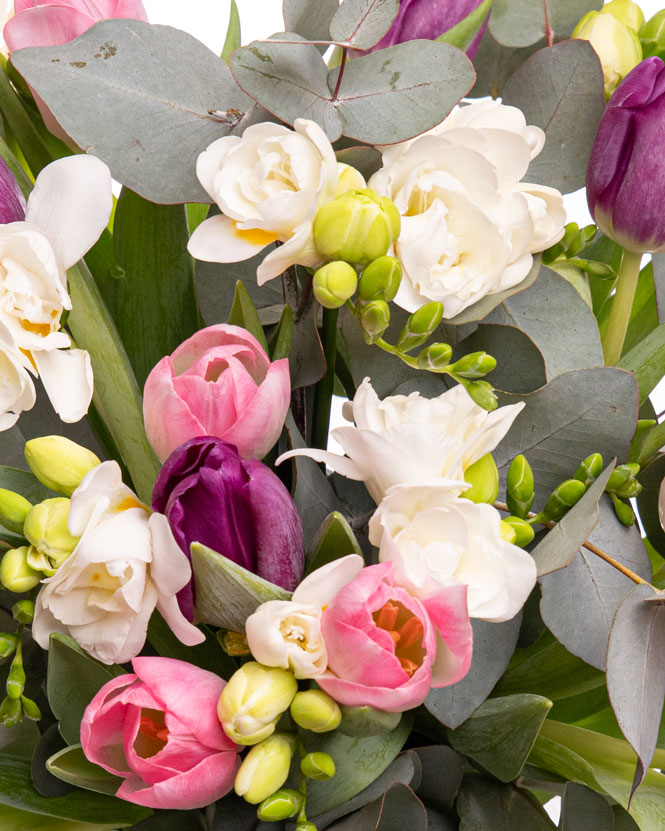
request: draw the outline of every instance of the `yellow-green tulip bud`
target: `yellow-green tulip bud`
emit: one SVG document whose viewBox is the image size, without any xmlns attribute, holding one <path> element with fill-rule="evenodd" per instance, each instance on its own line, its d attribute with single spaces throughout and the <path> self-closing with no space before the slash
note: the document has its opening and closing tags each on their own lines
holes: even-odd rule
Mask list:
<svg viewBox="0 0 665 831">
<path fill-rule="evenodd" d="M 312 286 L 315 298 L 324 308 L 331 309 L 339 308 L 354 295 L 358 284 L 358 278 L 355 269 L 345 261 L 335 261 L 321 267 L 314 274 Z"/>
<path fill-rule="evenodd" d="M 548 520 L 559 520 L 566 514 L 569 509 L 575 505 L 584 494 L 586 489 L 582 482 L 576 479 L 569 479 L 561 483 L 552 493 L 549 497 L 542 512 L 543 516 Z"/>
<path fill-rule="evenodd" d="M 618 84 L 643 58 L 641 44 L 636 32 L 627 26 L 611 14 L 606 14 L 591 10 L 580 20 L 572 34 L 572 38 L 588 40 L 600 58 L 603 71 L 605 96 L 609 98 Z"/>
<path fill-rule="evenodd" d="M 625 25 L 638 33 L 646 21 L 642 10 L 636 3 L 631 0 L 611 0 L 602 7 L 599 11 L 604 14 L 610 14 Z"/>
<path fill-rule="evenodd" d="M 304 799 L 305 795 L 299 791 L 291 789 L 280 789 L 263 801 L 257 810 L 257 817 L 260 821 L 267 822 L 279 822 L 294 817 L 300 812 Z"/>
<path fill-rule="evenodd" d="M 243 760 L 235 779 L 235 792 L 251 804 L 261 803 L 281 788 L 288 776 L 292 756 L 295 750 L 296 739 L 292 734 L 276 733 L 252 747 Z"/>
<path fill-rule="evenodd" d="M 0 488 L 0 523 L 9 530 L 17 534 L 22 534 L 24 521 L 32 506 L 30 502 L 21 495 L 9 490 Z"/>
<path fill-rule="evenodd" d="M 489 452 L 467 468 L 464 472 L 464 480 L 472 486 L 462 492 L 461 496 L 475 503 L 487 503 L 492 504 L 498 496 L 499 476 L 497 467 L 492 456 Z"/>
<path fill-rule="evenodd" d="M 587 489 L 591 483 L 592 484 L 602 471 L 603 463 L 603 458 L 601 454 L 597 453 L 593 453 L 586 458 L 579 466 L 574 474 L 573 478 L 582 482 Z"/>
<path fill-rule="evenodd" d="M 335 775 L 335 764 L 332 758 L 329 754 L 322 752 L 313 752 L 305 755 L 302 759 L 300 765 L 301 773 L 306 777 L 318 781 L 325 781 L 331 778 Z"/>
<path fill-rule="evenodd" d="M 449 367 L 449 371 L 457 376 L 473 380 L 481 378 L 491 371 L 496 367 L 496 360 L 490 355 L 482 351 L 465 355 Z"/>
<path fill-rule="evenodd" d="M 502 526 L 505 525 L 511 526 L 515 534 L 515 538 L 512 543 L 522 548 L 530 544 L 534 538 L 535 532 L 532 526 L 523 519 L 515 516 L 510 516 L 502 521 Z"/>
<path fill-rule="evenodd" d="M 6 659 L 8 657 L 14 652 L 18 644 L 18 638 L 15 634 L 7 633 L 0 633 L 0 660 Z"/>
<path fill-rule="evenodd" d="M 365 179 L 359 171 L 352 166 L 341 162 L 337 162 L 338 174 L 338 183 L 334 195 L 335 198 L 343 195 L 352 190 L 364 189 L 367 187 Z"/>
<path fill-rule="evenodd" d="M 508 523 L 501 519 L 500 524 L 500 533 L 501 539 L 508 543 L 515 544 L 517 537 L 516 532 L 512 525 Z"/>
<path fill-rule="evenodd" d="M 535 497 L 534 490 L 534 477 L 530 466 L 524 455 L 518 455 L 512 461 L 508 471 L 506 485 L 506 501 L 511 514 L 522 519 L 526 517 L 533 503 Z"/>
<path fill-rule="evenodd" d="M 356 738 L 385 735 L 393 731 L 399 724 L 401 717 L 401 713 L 391 713 L 368 706 L 356 707 L 342 706 L 342 719 L 339 729 L 342 734 Z"/>
<path fill-rule="evenodd" d="M 34 569 L 40 568 L 46 572 L 57 569 L 73 551 L 80 539 L 70 534 L 67 523 L 72 500 L 63 496 L 46 500 L 32 507 L 24 523 L 24 535 L 34 548 L 34 552 L 28 552 L 28 564 Z"/>
<path fill-rule="evenodd" d="M 433 301 L 424 305 L 408 318 L 405 326 L 400 335 L 397 346 L 400 351 L 407 352 L 425 343 L 440 323 L 443 316 L 443 304 L 437 301 Z"/>
<path fill-rule="evenodd" d="M 610 496 L 612 500 L 616 516 L 622 524 L 629 527 L 633 525 L 635 521 L 635 517 L 632 508 L 629 503 L 623 502 L 614 492 L 610 492 Z"/>
<path fill-rule="evenodd" d="M 257 744 L 272 734 L 281 715 L 290 705 L 297 691 L 297 683 L 292 673 L 284 669 L 264 666 L 256 662 L 248 662 L 235 672 L 224 688 L 218 703 L 218 715 L 225 733 L 236 743 L 246 745 Z"/>
<path fill-rule="evenodd" d="M 390 322 L 390 310 L 388 305 L 385 301 L 379 300 L 374 300 L 361 307 L 359 314 L 359 319 L 365 338 L 368 343 L 372 343 L 382 335 L 388 327 Z"/>
<path fill-rule="evenodd" d="M 22 706 L 20 698 L 17 699 L 7 696 L 0 706 L 0 720 L 6 729 L 15 725 L 20 721 L 22 713 Z"/>
<path fill-rule="evenodd" d="M 70 496 L 78 486 L 85 475 L 92 469 L 100 464 L 99 458 L 89 450 L 62 436 L 53 435 L 29 440 L 25 446 L 25 457 L 32 472 L 41 483 L 58 493 Z"/>
<path fill-rule="evenodd" d="M 6 684 L 7 695 L 11 698 L 18 699 L 22 696 L 24 689 L 26 680 L 26 676 L 21 661 L 16 659 L 20 656 L 17 654 L 10 668 Z"/>
<path fill-rule="evenodd" d="M 25 696 L 21 696 L 20 701 L 24 715 L 29 719 L 33 721 L 37 721 L 41 720 L 42 716 L 41 712 L 37 704 L 33 701 Z"/>
<path fill-rule="evenodd" d="M 457 379 L 475 403 L 487 411 L 493 411 L 498 405 L 497 397 L 491 384 L 483 380 L 470 380 L 460 376 Z"/>
<path fill-rule="evenodd" d="M 43 574 L 32 569 L 27 562 L 28 546 L 8 550 L 4 555 L 0 564 L 0 581 L 5 588 L 15 593 L 24 593 L 37 586 L 43 577 Z"/>
<path fill-rule="evenodd" d="M 421 369 L 437 372 L 446 369 L 449 365 L 452 354 L 452 349 L 448 344 L 442 343 L 434 343 L 422 349 L 417 358 L 418 366 Z"/>
<path fill-rule="evenodd" d="M 359 281 L 358 290 L 360 299 L 365 302 L 373 300 L 384 300 L 388 302 L 392 301 L 396 295 L 402 279 L 402 269 L 398 260 L 390 256 L 382 256 L 370 263 L 365 269 Z"/>
<path fill-rule="evenodd" d="M 290 711 L 291 717 L 298 726 L 316 733 L 328 732 L 337 728 L 341 721 L 342 716 L 338 703 L 323 691 L 313 689 L 297 693 L 291 704 Z"/>
<path fill-rule="evenodd" d="M 651 19 L 644 24 L 639 33 L 643 49 L 643 54 L 644 58 L 654 56 L 660 57 L 662 60 L 665 55 L 665 8 L 655 14 Z"/>
<path fill-rule="evenodd" d="M 34 600 L 23 599 L 16 602 L 12 608 L 12 617 L 20 623 L 31 623 L 34 617 L 35 605 Z"/>
<path fill-rule="evenodd" d="M 314 222 L 314 235 L 315 245 L 322 258 L 329 260 L 344 260 L 353 264 L 367 264 L 386 254 L 388 250 L 399 235 L 401 224 L 399 212 L 391 200 L 369 189 L 353 189 L 322 206 L 317 213 Z"/>
</svg>

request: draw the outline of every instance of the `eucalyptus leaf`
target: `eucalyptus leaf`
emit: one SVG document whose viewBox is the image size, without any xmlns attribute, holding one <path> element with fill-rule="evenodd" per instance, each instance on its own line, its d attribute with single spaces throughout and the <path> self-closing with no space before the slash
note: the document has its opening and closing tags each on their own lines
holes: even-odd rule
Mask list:
<svg viewBox="0 0 665 831">
<path fill-rule="evenodd" d="M 528 791 L 475 774 L 470 774 L 464 778 L 456 806 L 460 817 L 460 831 L 483 831 L 487 829 L 494 831 L 516 831 L 520 829 L 531 831 L 554 831 L 555 827 L 541 806 Z"/>
<path fill-rule="evenodd" d="M 318 0 L 314 3 L 309 0 L 283 0 L 283 10 L 284 24 L 287 31 L 297 33 L 307 40 L 312 41 L 325 41 L 330 39 L 330 23 L 339 7 L 339 0 Z"/>
<path fill-rule="evenodd" d="M 661 526 L 659 516 L 658 506 L 660 485 L 665 477 L 665 455 L 660 455 L 641 470 L 638 476 L 638 480 L 642 486 L 642 491 L 637 498 L 637 504 L 640 518 L 649 541 L 661 555 L 665 557 L 665 532 Z"/>
<path fill-rule="evenodd" d="M 340 512 L 334 510 L 324 521 L 317 532 L 307 556 L 306 574 L 339 558 L 352 554 L 363 554 L 353 531 L 344 517 Z"/>
<path fill-rule="evenodd" d="M 417 795 L 428 805 L 440 810 L 452 809 L 462 780 L 464 764 L 464 758 L 446 745 L 433 745 L 414 749 L 421 763 L 422 771 L 420 784 L 415 788 Z"/>
<path fill-rule="evenodd" d="M 400 783 L 394 783 L 388 787 L 384 794 L 359 812 L 334 826 L 335 831 L 397 831 L 402 831 L 405 827 L 414 831 L 429 831 L 428 814 L 424 806 L 412 790 L 407 785 Z"/>
<path fill-rule="evenodd" d="M 492 6 L 493 0 L 482 0 L 481 3 L 450 29 L 442 34 L 436 39 L 441 42 L 446 42 L 464 51 L 466 51 L 472 43 L 475 37 L 484 24 L 488 16 Z"/>
<path fill-rule="evenodd" d="M 332 18 L 330 25 L 330 33 L 333 40 L 343 42 L 357 49 L 366 50 L 375 45 L 387 33 L 399 10 L 399 0 L 344 0 Z"/>
<path fill-rule="evenodd" d="M 293 314 L 290 306 L 285 305 L 283 309 L 281 317 L 273 333 L 268 344 L 270 357 L 272 361 L 288 358 L 290 350 L 294 327 L 293 318 Z"/>
<path fill-rule="evenodd" d="M 228 323 L 237 326 L 244 328 L 253 335 L 267 353 L 268 347 L 264 332 L 256 309 L 249 294 L 239 279 L 236 284 L 234 300 L 229 314 Z"/>
<path fill-rule="evenodd" d="M 612 809 L 606 799 L 585 786 L 572 782 L 567 782 L 562 798 L 560 831 L 614 831 L 614 821 Z"/>
<path fill-rule="evenodd" d="M 160 810 L 158 812 L 134 825 L 128 831 L 203 831 L 205 818 L 198 811 Z"/>
<path fill-rule="evenodd" d="M 662 323 L 650 333 L 631 350 L 626 354 L 622 355 L 618 365 L 623 368 L 634 372 L 640 391 L 640 405 L 644 402 L 665 374 L 665 323 Z"/>
<path fill-rule="evenodd" d="M 114 795 L 123 781 L 120 777 L 115 776 L 87 759 L 84 754 L 80 743 L 63 749 L 52 755 L 46 762 L 46 767 L 49 772 L 60 779 L 77 787 L 96 792 Z"/>
<path fill-rule="evenodd" d="M 535 3 L 530 0 L 494 0 L 490 21 L 490 29 L 494 37 L 505 46 L 520 47 L 529 46 L 548 34 L 552 38 L 568 38 L 579 20 L 587 11 L 600 9 L 604 0 L 545 0 L 541 3 Z"/>
</svg>

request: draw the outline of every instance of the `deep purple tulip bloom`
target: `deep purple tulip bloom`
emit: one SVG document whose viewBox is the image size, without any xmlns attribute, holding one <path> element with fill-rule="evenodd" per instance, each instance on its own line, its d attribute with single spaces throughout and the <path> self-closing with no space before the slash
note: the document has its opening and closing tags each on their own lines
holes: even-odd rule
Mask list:
<svg viewBox="0 0 665 831">
<path fill-rule="evenodd" d="M 191 542 L 198 542 L 225 556 L 252 572 L 288 590 L 293 590 L 301 578 L 304 567 L 304 549 L 302 523 L 295 505 L 288 491 L 276 475 L 265 465 L 256 459 L 242 460 L 235 445 L 214 437 L 206 436 L 192 439 L 179 446 L 167 459 L 158 476 L 153 490 L 152 509 L 166 515 L 175 538 L 182 550 L 189 556 Z M 178 601 L 184 614 L 192 619 L 194 596 L 193 581 L 178 594 Z"/>
<path fill-rule="evenodd" d="M 26 202 L 14 176 L 4 160 L 0 158 L 0 224 L 5 224 L 18 221 L 23 221 L 25 217 Z"/>
<path fill-rule="evenodd" d="M 591 153 L 586 180 L 588 205 L 596 223 L 604 233 L 625 248 L 634 252 L 665 252 L 665 65 L 659 57 L 649 57 L 636 66 L 620 83 L 611 97 L 601 121 Z"/>
<path fill-rule="evenodd" d="M 481 4 L 482 0 L 400 0 L 399 11 L 388 32 L 370 51 L 374 51 L 415 39 L 435 39 L 452 28 L 471 13 Z M 469 58 L 474 59 L 488 23 L 487 18 L 466 51 Z"/>
</svg>

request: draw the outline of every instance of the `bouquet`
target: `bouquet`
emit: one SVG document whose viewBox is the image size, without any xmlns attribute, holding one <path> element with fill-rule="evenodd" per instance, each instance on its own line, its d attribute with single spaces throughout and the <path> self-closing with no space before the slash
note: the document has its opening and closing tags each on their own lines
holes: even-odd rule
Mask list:
<svg viewBox="0 0 665 831">
<path fill-rule="evenodd" d="M 665 452 L 665 425 L 650 398 L 665 372 L 665 9 L 648 19 L 632 0 L 525 3 L 513 0 L 283 0 L 284 31 L 243 46 L 234 0 L 221 58 L 184 31 L 150 23 L 140 0 L 17 0 L 3 31 L 9 54 L 0 67 L 0 582 L 0 826 L 6 831 L 261 831 L 479 830 L 660 831 L 665 827 Z M 593 224 L 568 222 L 563 196 L 585 187 Z"/>
</svg>

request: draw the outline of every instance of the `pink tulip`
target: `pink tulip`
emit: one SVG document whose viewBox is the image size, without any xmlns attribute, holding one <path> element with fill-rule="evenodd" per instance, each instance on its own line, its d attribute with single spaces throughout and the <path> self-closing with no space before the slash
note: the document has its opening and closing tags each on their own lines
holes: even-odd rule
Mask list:
<svg viewBox="0 0 665 831">
<path fill-rule="evenodd" d="M 437 591 L 425 598 L 414 598 L 404 589 L 393 583 L 393 563 L 387 562 L 362 569 L 354 579 L 344 585 L 323 613 L 321 627 L 328 655 L 328 671 L 315 679 L 321 688 L 342 704 L 353 706 L 369 705 L 390 712 L 400 712 L 417 706 L 423 702 L 431 687 L 443 687 L 459 681 L 469 669 L 472 652 L 472 632 L 468 616 L 465 585 L 451 586 Z"/>
<path fill-rule="evenodd" d="M 226 682 L 212 673 L 179 660 L 157 657 L 138 657 L 133 660 L 134 674 L 123 674 L 105 684 L 86 708 L 81 724 L 81 744 L 87 759 L 124 780 L 116 794 L 119 798 L 145 807 L 186 810 L 204 807 L 219 799 L 232 788 L 239 765 L 238 748 L 225 734 L 217 716 L 217 702 Z"/>
<path fill-rule="evenodd" d="M 183 442 L 204 435 L 217 437 L 235 445 L 243 458 L 262 458 L 274 445 L 281 432 L 290 402 L 290 382 L 288 360 L 282 359 L 272 363 L 257 340 L 243 328 L 224 323 L 202 329 L 179 346 L 173 354 L 162 359 L 152 370 L 146 382 L 144 393 L 144 420 L 149 441 L 162 462 Z"/>
</svg>

